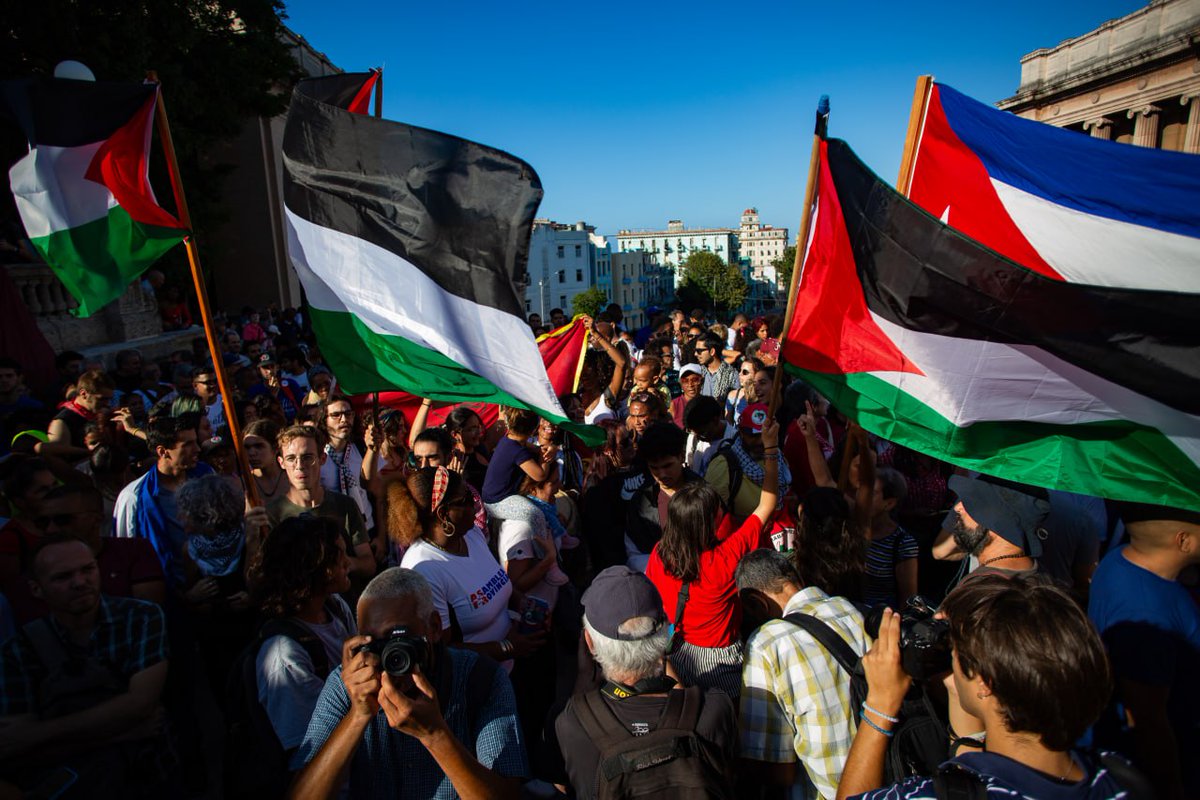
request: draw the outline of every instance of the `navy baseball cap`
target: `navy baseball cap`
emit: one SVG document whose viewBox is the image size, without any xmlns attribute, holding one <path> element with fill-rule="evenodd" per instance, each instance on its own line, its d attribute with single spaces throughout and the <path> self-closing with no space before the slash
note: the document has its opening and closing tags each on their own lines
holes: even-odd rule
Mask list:
<svg viewBox="0 0 1200 800">
<path fill-rule="evenodd" d="M 1023 549 L 1028 556 L 1037 557 L 1042 553 L 1041 543 L 1046 534 L 1042 527 L 1050 509 L 1049 497 L 1046 490 L 986 475 L 976 476 L 955 475 L 950 477 L 948 484 L 950 489 L 955 492 L 969 516 L 981 525 L 1014 545 Z"/>
<path fill-rule="evenodd" d="M 652 582 L 643 574 L 624 565 L 618 565 L 607 568 L 598 574 L 581 598 L 588 624 L 597 632 L 610 639 L 631 640 L 642 638 L 621 633 L 619 629 L 624 622 L 637 617 L 648 617 L 656 621 L 655 631 L 659 630 L 666 620 L 662 599 Z"/>
</svg>

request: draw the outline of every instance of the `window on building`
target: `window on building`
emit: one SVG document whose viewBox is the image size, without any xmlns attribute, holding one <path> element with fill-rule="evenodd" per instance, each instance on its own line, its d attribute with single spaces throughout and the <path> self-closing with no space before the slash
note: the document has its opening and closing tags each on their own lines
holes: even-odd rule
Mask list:
<svg viewBox="0 0 1200 800">
<path fill-rule="evenodd" d="M 575 256 L 579 258 L 582 254 L 582 249 L 581 245 L 578 244 L 574 246 L 575 251 Z"/>
<path fill-rule="evenodd" d="M 576 269 L 575 274 L 575 278 L 576 282 L 583 282 L 583 273 L 581 269 Z"/>
<path fill-rule="evenodd" d="M 561 284 L 565 282 L 565 278 L 566 270 L 558 270 L 557 275 L 557 282 Z"/>
<path fill-rule="evenodd" d="M 558 305 L 565 309 L 567 306 L 567 295 L 560 295 L 560 300 Z"/>
<path fill-rule="evenodd" d="M 561 246 L 557 246 L 557 257 L 559 258 L 563 258 L 564 256 L 564 247 L 560 245 Z"/>
</svg>

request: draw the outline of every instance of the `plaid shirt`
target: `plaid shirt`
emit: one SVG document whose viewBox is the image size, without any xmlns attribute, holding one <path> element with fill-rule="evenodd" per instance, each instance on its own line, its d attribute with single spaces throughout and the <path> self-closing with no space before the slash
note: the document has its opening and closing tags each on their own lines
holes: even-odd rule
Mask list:
<svg viewBox="0 0 1200 800">
<path fill-rule="evenodd" d="M 741 755 L 745 758 L 774 763 L 799 761 L 798 782 L 792 787 L 791 798 L 834 798 L 856 728 L 856 717 L 850 706 L 850 678 L 823 646 L 801 629 L 782 619 L 768 622 L 754 632 L 746 646 L 740 706 Z M 791 597 L 783 614 L 801 612 L 817 617 L 837 630 L 860 655 L 869 647 L 862 616 L 845 598 L 831 597 L 811 586 Z"/>
<path fill-rule="evenodd" d="M 704 369 L 702 394 L 713 397 L 723 404 L 726 400 L 728 393 L 739 386 L 739 376 L 738 371 L 728 364 L 722 362 L 715 373 L 710 372 L 706 366 Z M 720 352 L 714 354 L 714 358 L 720 359 Z"/>
<path fill-rule="evenodd" d="M 95 628 L 86 648 L 75 646 L 60 629 L 52 616 L 46 618 L 68 652 L 110 664 L 127 679 L 167 658 L 167 642 L 163 612 L 156 604 L 140 600 L 102 595 Z M 5 644 L 0 662 L 0 717 L 37 712 L 37 688 L 50 670 L 40 662 L 26 636 L 19 634 Z"/>
</svg>

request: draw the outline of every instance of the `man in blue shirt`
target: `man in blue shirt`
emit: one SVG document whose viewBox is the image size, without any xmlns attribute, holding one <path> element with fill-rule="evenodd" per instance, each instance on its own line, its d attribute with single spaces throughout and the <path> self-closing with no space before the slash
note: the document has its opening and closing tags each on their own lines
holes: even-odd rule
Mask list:
<svg viewBox="0 0 1200 800">
<path fill-rule="evenodd" d="M 299 769 L 291 794 L 293 798 L 328 798 L 346 788 L 352 797 L 393 800 L 405 798 L 470 799 L 517 798 L 521 779 L 528 771 L 511 684 L 502 669 L 472 651 L 446 647 L 428 582 L 413 570 L 393 568 L 380 573 L 367 586 L 358 602 L 358 634 L 344 643 L 342 664 L 331 673 L 319 698 L 304 739 L 294 756 L 293 767 Z M 379 646 L 402 635 L 411 637 L 419 665 L 403 675 L 381 669 Z"/>
<path fill-rule="evenodd" d="M 1200 746 L 1200 609 L 1177 580 L 1181 570 L 1200 562 L 1200 513 L 1140 504 L 1127 504 L 1119 511 L 1129 533 L 1130 543 L 1106 555 L 1093 576 L 1088 613 L 1106 645 L 1114 673 L 1118 706 L 1109 710 L 1096 727 L 1097 740 L 1104 745 L 1126 750 L 1154 782 L 1158 796 L 1166 798 L 1200 797 L 1200 772 L 1193 763 Z M 1126 729 L 1126 713 L 1133 724 Z"/>
</svg>

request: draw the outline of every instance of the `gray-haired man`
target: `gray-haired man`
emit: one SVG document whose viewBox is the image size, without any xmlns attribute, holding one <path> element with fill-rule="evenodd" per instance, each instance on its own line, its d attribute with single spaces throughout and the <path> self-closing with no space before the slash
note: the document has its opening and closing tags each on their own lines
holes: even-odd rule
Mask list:
<svg viewBox="0 0 1200 800">
<path fill-rule="evenodd" d="M 640 753 L 621 744 L 624 737 L 647 737 L 661 726 L 668 727 L 679 708 L 697 707 L 693 726 L 686 732 L 705 754 L 696 753 L 695 788 L 700 789 L 729 780 L 729 773 L 705 768 L 717 763 L 725 770 L 731 770 L 736 752 L 736 718 L 731 699 L 721 691 L 677 687 L 665 668 L 665 655 L 672 639 L 661 599 L 653 584 L 641 573 L 622 565 L 603 569 L 583 596 L 585 643 L 602 670 L 605 682 L 601 688 L 574 696 L 557 719 L 553 731 L 559 748 L 549 747 L 550 757 L 561 754 L 562 764 L 550 765 L 549 774 L 563 788 L 568 780 L 580 800 L 595 797 L 600 778 L 623 771 L 626 778 L 635 770 Z M 616 757 L 602 747 L 606 744 L 582 720 L 594 717 L 625 752 Z M 662 764 L 681 756 L 676 750 Z M 677 714 L 680 720 L 687 719 L 687 711 Z M 656 742 L 655 750 L 665 747 Z"/>
<path fill-rule="evenodd" d="M 520 779 L 526 774 L 526 759 L 510 683 L 503 669 L 472 651 L 445 647 L 440 620 L 433 606 L 430 585 L 420 574 L 406 568 L 391 568 L 372 578 L 358 601 L 358 634 L 343 644 L 342 664 L 329 675 L 293 764 L 300 770 L 292 789 L 292 798 L 328 798 L 346 786 L 350 796 L 368 798 L 516 798 Z"/>
</svg>

